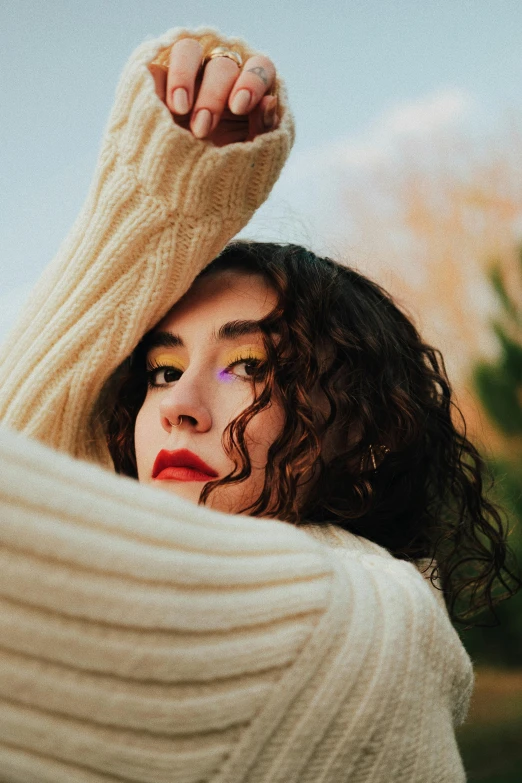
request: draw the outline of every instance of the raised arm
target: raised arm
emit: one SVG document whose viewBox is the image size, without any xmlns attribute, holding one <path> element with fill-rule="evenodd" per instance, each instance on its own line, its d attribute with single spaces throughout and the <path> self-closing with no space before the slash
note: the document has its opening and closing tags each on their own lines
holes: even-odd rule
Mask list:
<svg viewBox="0 0 522 783">
<path fill-rule="evenodd" d="M 222 44 L 239 51 L 245 59 L 254 54 L 244 42 L 219 36 L 215 31 L 174 29 L 155 40 L 145 42 L 135 50 L 124 68 L 104 136 L 94 177 L 85 202 L 67 238 L 33 290 L 22 315 L 0 352 L 0 421 L 59 450 L 109 466 L 111 461 L 93 411 L 104 383 L 142 337 L 184 293 L 197 275 L 244 225 L 268 195 L 286 159 L 293 140 L 293 126 L 281 80 L 276 79 L 274 89 L 278 99 L 280 120 L 277 129 L 246 141 L 219 146 L 210 139 L 200 139 L 173 121 L 173 116 L 157 92 L 161 86 L 152 63 L 165 55 L 176 41 L 189 37 L 205 40 L 205 46 Z"/>
</svg>

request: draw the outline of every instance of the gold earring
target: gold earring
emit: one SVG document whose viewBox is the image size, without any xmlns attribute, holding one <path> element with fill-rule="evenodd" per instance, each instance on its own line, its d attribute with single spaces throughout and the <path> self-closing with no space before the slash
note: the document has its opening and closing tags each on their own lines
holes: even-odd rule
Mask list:
<svg viewBox="0 0 522 783">
<path fill-rule="evenodd" d="M 376 445 L 370 444 L 368 450 L 367 454 L 362 456 L 360 468 L 361 472 L 368 469 L 368 460 L 370 461 L 374 472 L 376 471 L 386 455 L 390 453 L 390 449 L 386 446 L 381 444 Z"/>
</svg>

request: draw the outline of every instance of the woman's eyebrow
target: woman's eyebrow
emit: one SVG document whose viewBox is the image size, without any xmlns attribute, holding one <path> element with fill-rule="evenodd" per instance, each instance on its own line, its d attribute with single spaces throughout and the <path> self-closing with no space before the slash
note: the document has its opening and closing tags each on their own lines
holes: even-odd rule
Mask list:
<svg viewBox="0 0 522 783">
<path fill-rule="evenodd" d="M 144 337 L 142 343 L 143 347 L 146 352 L 158 347 L 167 347 L 172 348 L 185 346 L 179 335 L 176 335 L 166 331 L 156 331 Z"/>
<path fill-rule="evenodd" d="M 228 340 L 235 339 L 242 336 L 261 332 L 259 321 L 253 320 L 237 320 L 232 322 L 228 322 L 222 325 L 218 331 L 217 336 L 214 331 L 212 336 L 214 340 Z"/>
<path fill-rule="evenodd" d="M 215 341 L 236 339 L 243 336 L 261 332 L 258 320 L 237 320 L 223 324 L 217 332 L 212 332 L 212 339 Z M 184 347 L 184 343 L 180 335 L 165 331 L 154 331 L 143 339 L 145 350 L 148 351 L 158 347 L 166 347 L 170 348 L 179 347 Z"/>
</svg>

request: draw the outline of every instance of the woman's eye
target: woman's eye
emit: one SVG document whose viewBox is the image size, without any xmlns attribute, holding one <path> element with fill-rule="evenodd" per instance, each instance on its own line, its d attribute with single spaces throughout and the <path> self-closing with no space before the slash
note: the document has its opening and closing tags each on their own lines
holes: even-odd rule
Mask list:
<svg viewBox="0 0 522 783">
<path fill-rule="evenodd" d="M 180 379 L 182 372 L 175 367 L 163 366 L 147 369 L 147 379 L 149 387 L 154 388 L 165 386 Z"/>
<path fill-rule="evenodd" d="M 233 373 L 239 377 L 246 378 L 251 378 L 259 369 L 262 363 L 260 359 L 241 359 L 231 364 L 230 367 L 233 367 L 235 371 L 242 366 L 244 366 L 244 370 L 242 369 L 238 372 Z"/>
<path fill-rule="evenodd" d="M 165 387 L 179 380 L 183 372 L 176 367 L 160 365 L 158 366 L 150 366 L 146 372 L 148 388 L 158 388 Z M 258 377 L 262 377 L 264 374 L 261 368 L 264 364 L 261 359 L 253 358 L 248 358 L 244 359 L 239 359 L 229 364 L 223 373 L 235 376 L 245 380 L 252 379 L 257 372 Z"/>
</svg>

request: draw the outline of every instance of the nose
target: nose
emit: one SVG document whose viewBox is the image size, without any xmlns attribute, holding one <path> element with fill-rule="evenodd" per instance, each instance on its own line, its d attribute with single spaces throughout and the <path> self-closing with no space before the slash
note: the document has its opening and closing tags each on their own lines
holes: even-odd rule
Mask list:
<svg viewBox="0 0 522 783">
<path fill-rule="evenodd" d="M 212 427 L 212 418 L 208 402 L 203 398 L 202 391 L 195 382 L 188 379 L 188 373 L 184 373 L 181 379 L 177 381 L 173 387 L 167 391 L 160 401 L 159 410 L 162 427 L 168 432 L 181 421 L 183 423 L 187 422 L 199 432 L 206 432 Z"/>
</svg>

